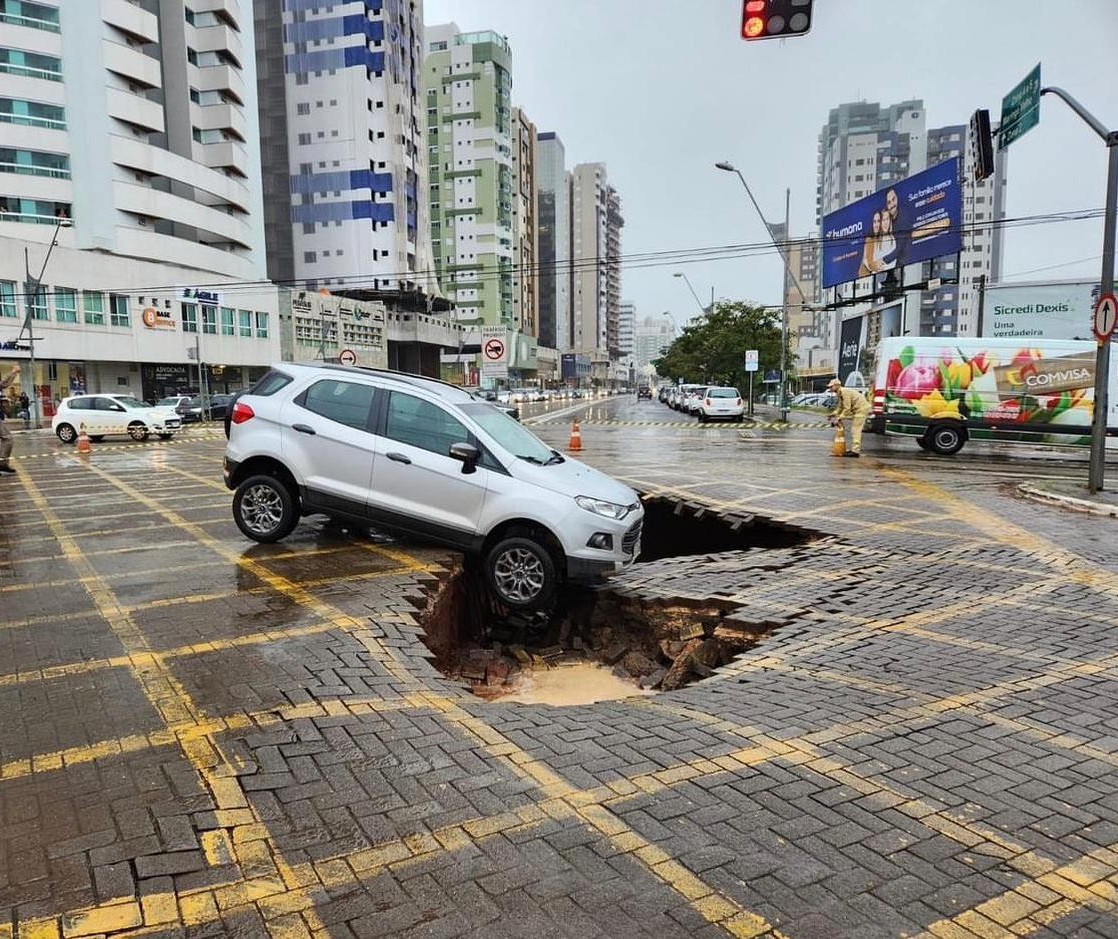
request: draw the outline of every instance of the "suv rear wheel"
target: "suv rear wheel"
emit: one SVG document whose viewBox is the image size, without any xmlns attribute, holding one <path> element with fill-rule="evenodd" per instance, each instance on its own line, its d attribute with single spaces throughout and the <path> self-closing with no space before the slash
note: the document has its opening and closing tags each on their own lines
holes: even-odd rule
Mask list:
<svg viewBox="0 0 1118 939">
<path fill-rule="evenodd" d="M 559 583 L 554 560 L 545 546 L 529 538 L 515 536 L 504 538 L 493 547 L 486 556 L 484 566 L 486 581 L 498 600 L 510 607 L 520 609 L 545 607 L 555 595 Z"/>
<path fill-rule="evenodd" d="M 299 521 L 294 498 L 284 483 L 275 477 L 266 475 L 256 475 L 248 478 L 239 485 L 234 495 L 233 504 L 234 519 L 238 527 L 247 537 L 261 543 L 273 543 L 286 537 Z"/>
</svg>

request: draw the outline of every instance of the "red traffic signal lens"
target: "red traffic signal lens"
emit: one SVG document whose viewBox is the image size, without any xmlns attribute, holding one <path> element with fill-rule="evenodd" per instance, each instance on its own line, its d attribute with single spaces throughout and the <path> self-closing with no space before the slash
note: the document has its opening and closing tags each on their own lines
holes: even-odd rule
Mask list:
<svg viewBox="0 0 1118 939">
<path fill-rule="evenodd" d="M 742 33 L 745 38 L 755 38 L 763 33 L 765 27 L 765 23 L 762 17 L 756 16 L 752 16 L 747 18 L 743 26 Z"/>
<path fill-rule="evenodd" d="M 746 0 L 745 7 L 745 11 L 747 14 L 758 13 L 763 13 L 765 8 L 766 0 Z"/>
</svg>

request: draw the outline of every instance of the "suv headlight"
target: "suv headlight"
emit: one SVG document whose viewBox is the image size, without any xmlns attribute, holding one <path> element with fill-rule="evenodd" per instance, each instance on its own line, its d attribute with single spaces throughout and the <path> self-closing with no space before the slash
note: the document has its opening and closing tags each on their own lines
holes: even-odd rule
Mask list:
<svg viewBox="0 0 1118 939">
<path fill-rule="evenodd" d="M 576 496 L 575 501 L 581 508 L 598 515 L 618 520 L 623 519 L 630 511 L 630 507 L 586 496 Z"/>
</svg>

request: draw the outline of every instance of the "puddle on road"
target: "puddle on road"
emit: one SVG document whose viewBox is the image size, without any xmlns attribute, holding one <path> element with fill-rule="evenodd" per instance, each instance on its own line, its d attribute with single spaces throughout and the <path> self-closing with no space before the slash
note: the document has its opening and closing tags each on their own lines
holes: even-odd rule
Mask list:
<svg viewBox="0 0 1118 939">
<path fill-rule="evenodd" d="M 466 683 L 479 698 L 570 706 L 676 689 L 709 676 L 759 640 L 769 626 L 732 619 L 736 605 L 724 599 L 641 597 L 639 590 L 604 587 L 593 589 L 566 588 L 553 610 L 531 613 L 515 612 L 501 606 L 487 593 L 479 572 L 467 566 L 441 582 L 420 616 L 436 667 L 447 677 Z M 699 503 L 657 497 L 644 499 L 646 515 L 640 562 L 757 549 L 792 548 L 813 540 L 814 533 L 750 515 L 719 513 Z"/>
<path fill-rule="evenodd" d="M 605 666 L 587 662 L 564 664 L 546 671 L 533 670 L 523 673 L 513 692 L 500 696 L 502 702 L 542 704 L 561 706 L 585 705 L 608 700 L 616 700 L 638 695 L 652 695 L 653 689 L 641 689 L 632 679 L 621 678 Z"/>
</svg>

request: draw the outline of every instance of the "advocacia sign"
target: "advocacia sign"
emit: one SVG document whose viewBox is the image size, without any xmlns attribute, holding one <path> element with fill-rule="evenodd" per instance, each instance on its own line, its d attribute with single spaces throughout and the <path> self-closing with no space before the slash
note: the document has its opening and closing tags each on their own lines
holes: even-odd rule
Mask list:
<svg viewBox="0 0 1118 939">
<path fill-rule="evenodd" d="M 1099 288 L 1098 282 L 1067 282 L 995 285 L 986 287 L 982 334 L 986 338 L 1009 338 L 1054 340 L 1065 339 L 1091 339 L 1092 312 Z"/>
</svg>

